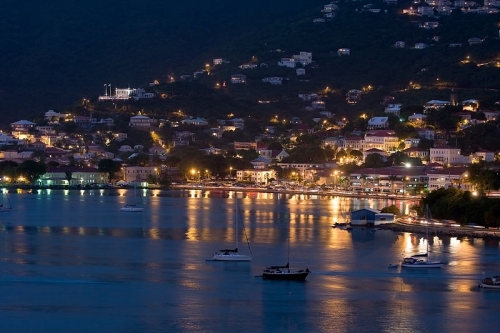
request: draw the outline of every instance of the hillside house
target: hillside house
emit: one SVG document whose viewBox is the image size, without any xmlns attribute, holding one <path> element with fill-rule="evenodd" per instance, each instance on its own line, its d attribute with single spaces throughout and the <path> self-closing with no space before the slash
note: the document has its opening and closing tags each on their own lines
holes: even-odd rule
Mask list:
<svg viewBox="0 0 500 333">
<path fill-rule="evenodd" d="M 473 45 L 480 44 L 484 41 L 483 40 L 479 38 L 469 38 L 468 41 L 469 45 Z"/>
<path fill-rule="evenodd" d="M 362 150 L 364 139 L 361 137 L 357 136 L 354 136 L 350 137 L 346 137 L 343 141 L 343 147 L 344 149 L 357 150 Z"/>
<path fill-rule="evenodd" d="M 388 114 L 392 114 L 399 117 L 402 105 L 403 104 L 388 104 L 385 108 L 384 112 Z"/>
<path fill-rule="evenodd" d="M 368 149 L 375 148 L 391 153 L 396 151 L 400 142 L 394 131 L 390 130 L 371 130 L 366 133 L 364 139 L 362 143 L 361 149 L 364 150 Z"/>
<path fill-rule="evenodd" d="M 251 63 L 245 63 L 247 64 L 242 64 L 238 66 L 238 68 L 243 69 L 253 69 L 257 67 L 257 64 Z"/>
<path fill-rule="evenodd" d="M 311 101 L 316 100 L 320 97 L 319 96 L 318 94 L 298 94 L 298 97 L 304 101 Z"/>
<path fill-rule="evenodd" d="M 303 68 L 297 68 L 296 70 L 296 74 L 297 76 L 301 76 L 306 74 L 306 70 Z"/>
<path fill-rule="evenodd" d="M 230 62 L 226 59 L 228 58 L 216 58 L 214 59 L 213 60 L 213 65 L 215 66 L 227 63 L 228 63 Z"/>
<path fill-rule="evenodd" d="M 130 127 L 141 128 L 148 128 L 156 126 L 158 122 L 156 119 L 153 119 L 146 116 L 140 115 L 136 115 L 138 116 L 134 116 L 129 119 L 129 125 Z"/>
<path fill-rule="evenodd" d="M 417 49 L 425 49 L 427 46 L 427 44 L 425 43 L 415 43 L 414 48 Z"/>
<path fill-rule="evenodd" d="M 195 118 L 192 117 L 181 120 L 183 121 L 180 122 L 185 125 L 202 126 L 206 126 L 208 125 L 208 121 L 204 118 L 198 117 Z"/>
<path fill-rule="evenodd" d="M 278 62 L 278 66 L 291 68 L 295 68 L 296 66 L 296 62 L 294 58 L 280 58 L 282 59 Z"/>
<path fill-rule="evenodd" d="M 451 102 L 450 101 L 436 100 L 429 100 L 424 106 L 424 112 L 430 109 L 439 109 L 451 104 Z"/>
<path fill-rule="evenodd" d="M 234 142 L 234 150 L 238 151 L 239 150 L 256 150 L 257 148 L 257 143 L 255 142 Z"/>
<path fill-rule="evenodd" d="M 482 161 L 487 162 L 493 162 L 495 159 L 495 153 L 491 151 L 487 150 L 481 150 L 474 152 L 472 155 L 472 161 L 473 163 L 477 163 Z"/>
<path fill-rule="evenodd" d="M 346 95 L 346 99 L 349 104 L 355 104 L 361 100 L 362 90 L 352 89 L 348 91 Z"/>
<path fill-rule="evenodd" d="M 420 123 L 425 121 L 427 117 L 426 115 L 422 114 L 413 114 L 408 117 L 408 121 L 414 123 Z"/>
<path fill-rule="evenodd" d="M 374 117 L 370 119 L 369 118 L 367 128 L 370 129 L 379 129 L 388 128 L 389 124 L 388 119 L 390 118 L 386 117 Z"/>
<path fill-rule="evenodd" d="M 312 63 L 312 52 L 306 52 L 302 51 L 297 55 L 293 55 L 293 58 L 296 64 L 299 63 L 303 66 L 306 66 Z"/>
<path fill-rule="evenodd" d="M 337 51 L 338 56 L 346 56 L 350 55 L 350 49 L 348 48 L 339 48 Z"/>
<path fill-rule="evenodd" d="M 321 141 L 321 147 L 324 148 L 328 146 L 333 147 L 340 147 L 344 144 L 341 142 L 343 142 L 342 138 L 336 137 L 329 137 Z"/>
<path fill-rule="evenodd" d="M 429 151 L 425 149 L 419 148 L 415 146 L 413 146 L 401 151 L 405 154 L 410 157 L 415 158 L 419 158 L 423 161 L 427 161 L 429 158 Z"/>
<path fill-rule="evenodd" d="M 269 83 L 273 85 L 281 85 L 283 81 L 283 77 L 265 77 L 267 78 L 263 78 L 262 81 L 264 83 Z"/>
<path fill-rule="evenodd" d="M 320 100 L 316 100 L 311 103 L 311 107 L 315 110 L 321 109 L 319 110 L 324 110 L 326 106 L 325 102 Z"/>
<path fill-rule="evenodd" d="M 231 75 L 231 83 L 234 84 L 242 84 L 246 83 L 246 75 L 240 74 L 233 74 L 235 75 Z"/>
<path fill-rule="evenodd" d="M 478 111 L 481 112 L 485 115 L 487 121 L 495 121 L 498 117 L 500 114 L 500 112 L 498 111 L 487 110 L 483 109 L 483 110 Z"/>
<path fill-rule="evenodd" d="M 455 165 L 464 164 L 468 162 L 470 163 L 470 159 L 468 159 L 460 154 L 460 148 L 455 148 L 448 146 L 437 146 L 439 147 L 430 148 L 430 152 L 429 156 L 430 160 L 430 163 L 438 163 L 444 165 Z"/>
<path fill-rule="evenodd" d="M 31 122 L 27 120 L 21 120 L 10 124 L 12 130 L 15 131 L 23 132 L 27 132 L 31 129 L 35 127 L 36 123 Z"/>
<path fill-rule="evenodd" d="M 433 7 L 427 6 L 418 6 L 417 9 L 417 13 L 422 16 L 426 16 L 433 17 L 434 15 L 434 11 Z"/>
<path fill-rule="evenodd" d="M 406 44 L 405 43 L 404 41 L 396 41 L 394 45 L 395 48 L 404 48 Z"/>
</svg>

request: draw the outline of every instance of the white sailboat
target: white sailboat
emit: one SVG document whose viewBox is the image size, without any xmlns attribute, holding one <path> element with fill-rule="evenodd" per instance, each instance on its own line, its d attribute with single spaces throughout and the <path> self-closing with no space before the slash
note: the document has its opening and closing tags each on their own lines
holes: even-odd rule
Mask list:
<svg viewBox="0 0 500 333">
<path fill-rule="evenodd" d="M 430 210 L 428 206 L 426 206 L 426 251 L 424 254 L 420 254 L 416 256 L 415 255 L 411 257 L 404 258 L 402 262 L 401 267 L 406 268 L 440 268 L 446 263 L 439 261 L 431 261 L 429 258 L 429 238 L 428 225 L 430 218 Z M 424 257 L 426 259 L 420 259 Z"/>
<path fill-rule="evenodd" d="M 240 254 L 238 251 L 238 239 L 239 235 L 238 228 L 238 212 L 239 214 L 238 205 L 238 201 L 235 193 L 234 202 L 234 206 L 235 214 L 234 218 L 235 232 L 235 249 L 224 249 L 214 253 L 212 261 L 226 261 L 239 262 L 237 261 L 244 262 L 248 262 L 252 260 L 251 249 L 250 251 L 250 255 Z"/>
<path fill-rule="evenodd" d="M 137 203 L 129 203 L 124 206 L 120 208 L 120 211 L 125 212 L 142 212 L 144 211 L 144 207 L 139 206 Z M 136 187 L 135 183 L 134 185 L 134 198 L 135 202 L 137 202 Z"/>
<path fill-rule="evenodd" d="M 12 211 L 12 207 L 7 193 L 6 192 L 4 196 L 4 192 L 3 190 L 4 189 L 0 190 L 0 212 L 8 212 Z"/>
</svg>

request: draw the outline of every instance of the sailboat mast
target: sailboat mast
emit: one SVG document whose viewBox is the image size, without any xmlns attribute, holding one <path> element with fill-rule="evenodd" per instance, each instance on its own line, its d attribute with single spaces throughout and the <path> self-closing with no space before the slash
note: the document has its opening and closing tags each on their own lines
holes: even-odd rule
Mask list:
<svg viewBox="0 0 500 333">
<path fill-rule="evenodd" d="M 291 215 L 289 210 L 289 220 L 288 237 L 288 247 L 287 251 L 288 255 L 287 256 L 287 260 L 288 272 L 290 272 L 290 241 L 290 237 L 291 219 Z"/>
<path fill-rule="evenodd" d="M 235 229 L 235 239 L 236 251 L 238 248 L 238 210 L 237 199 L 237 195 L 235 191 L 234 198 L 234 207 L 235 213 L 234 217 Z"/>
<path fill-rule="evenodd" d="M 427 239 L 426 246 L 426 253 L 428 257 L 429 249 L 429 235 L 428 230 L 429 218 L 430 214 L 428 205 L 426 205 L 426 241 Z"/>
</svg>

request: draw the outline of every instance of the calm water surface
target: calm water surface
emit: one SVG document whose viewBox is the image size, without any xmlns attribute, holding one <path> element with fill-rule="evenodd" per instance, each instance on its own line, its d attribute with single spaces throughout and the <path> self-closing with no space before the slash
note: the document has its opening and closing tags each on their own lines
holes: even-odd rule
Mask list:
<svg viewBox="0 0 500 333">
<path fill-rule="evenodd" d="M 132 198 L 132 191 L 120 190 L 117 197 L 101 191 L 41 191 L 37 194 L 9 194 L 15 210 L 0 214 L 0 332 L 354 332 L 500 332 L 500 292 L 479 290 L 475 288 L 483 275 L 500 274 L 499 241 L 493 240 L 442 238 L 433 237 L 430 242 L 433 258 L 450 262 L 445 268 L 413 271 L 387 268 L 389 263 L 398 263 L 403 254 L 425 252 L 425 240 L 419 235 L 361 228 L 349 232 L 331 227 L 334 222 L 342 222 L 351 210 L 364 207 L 381 208 L 394 203 L 402 210 L 408 210 L 412 202 L 273 194 L 237 193 L 245 229 L 240 228 L 240 252 L 254 254 L 252 263 L 228 263 L 204 261 L 216 250 L 234 246 L 234 193 L 192 191 L 180 192 L 143 192 L 142 200 L 146 208 L 143 213 L 123 213 L 118 209 Z M 258 277 L 264 266 L 286 264 L 288 236 L 292 266 L 312 270 L 306 282 L 266 281 Z M 250 241 L 250 250 L 246 243 L 246 236 Z"/>
</svg>

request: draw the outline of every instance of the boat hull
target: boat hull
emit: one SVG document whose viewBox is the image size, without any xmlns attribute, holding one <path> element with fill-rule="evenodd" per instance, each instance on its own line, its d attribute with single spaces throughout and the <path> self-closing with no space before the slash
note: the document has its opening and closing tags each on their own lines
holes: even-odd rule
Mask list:
<svg viewBox="0 0 500 333">
<path fill-rule="evenodd" d="M 144 210 L 144 208 L 134 207 L 123 207 L 119 210 L 122 212 L 143 212 Z"/>
<path fill-rule="evenodd" d="M 215 254 L 212 259 L 214 261 L 221 261 L 240 262 L 248 262 L 252 260 L 252 257 L 247 255 L 237 254 Z"/>
<path fill-rule="evenodd" d="M 445 265 L 443 264 L 445 263 L 433 262 L 427 262 L 425 263 L 421 263 L 405 264 L 401 264 L 401 267 L 408 268 L 440 268 Z"/>
<path fill-rule="evenodd" d="M 289 271 L 277 271 L 265 270 L 262 275 L 264 279 L 271 280 L 283 280 L 300 281 L 304 281 L 307 277 L 310 272 L 307 268 L 306 270 L 293 271 L 287 272 Z"/>
<path fill-rule="evenodd" d="M 495 289 L 500 290 L 500 284 L 492 284 L 482 283 L 478 286 L 481 288 L 488 289 Z"/>
</svg>

